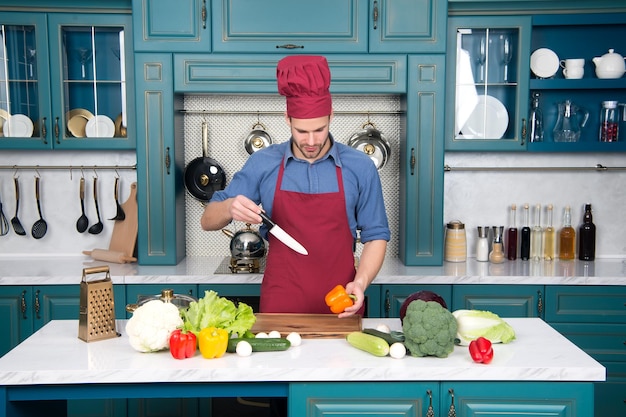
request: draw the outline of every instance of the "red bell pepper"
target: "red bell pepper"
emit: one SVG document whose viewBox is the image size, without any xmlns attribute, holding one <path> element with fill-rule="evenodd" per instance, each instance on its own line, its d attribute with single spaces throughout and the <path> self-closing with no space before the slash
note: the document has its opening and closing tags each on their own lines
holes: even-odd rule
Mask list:
<svg viewBox="0 0 626 417">
<path fill-rule="evenodd" d="M 191 332 L 184 332 L 179 329 L 176 329 L 171 333 L 169 341 L 170 347 L 170 351 L 173 357 L 177 359 L 183 359 L 193 357 L 195 353 L 197 344 L 197 340 L 195 334 Z"/>
<path fill-rule="evenodd" d="M 493 352 L 492 343 L 487 339 L 483 337 L 479 337 L 472 341 L 469 346 L 469 351 L 470 355 L 475 362 L 480 363 L 488 364 L 492 361 L 493 357 Z"/>
</svg>

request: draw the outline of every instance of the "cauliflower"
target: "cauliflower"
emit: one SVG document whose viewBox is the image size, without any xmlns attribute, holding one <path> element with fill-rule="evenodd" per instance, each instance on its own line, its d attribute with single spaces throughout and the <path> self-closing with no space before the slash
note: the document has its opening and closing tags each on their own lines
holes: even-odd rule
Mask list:
<svg viewBox="0 0 626 417">
<path fill-rule="evenodd" d="M 169 348 L 169 339 L 172 332 L 177 328 L 183 326 L 183 321 L 180 315 L 178 307 L 171 303 L 166 303 L 160 300 L 151 300 L 137 308 L 128 322 L 125 329 L 132 347 L 138 351 L 143 352 L 153 352 Z"/>
<path fill-rule="evenodd" d="M 455 318 L 450 311 L 442 307 L 438 302 L 432 301 L 414 300 L 409 305 L 402 324 L 406 347 L 412 356 L 420 357 L 427 356 L 434 356 L 444 358 L 448 356 L 454 349 L 454 344 L 457 331 L 457 323 Z"/>
</svg>

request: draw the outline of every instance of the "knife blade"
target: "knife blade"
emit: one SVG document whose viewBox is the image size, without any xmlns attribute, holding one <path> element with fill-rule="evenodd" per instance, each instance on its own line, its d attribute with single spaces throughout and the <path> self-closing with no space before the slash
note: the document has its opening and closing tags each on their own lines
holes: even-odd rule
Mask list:
<svg viewBox="0 0 626 417">
<path fill-rule="evenodd" d="M 287 246 L 298 253 L 304 255 L 308 255 L 308 251 L 295 239 L 274 222 L 263 212 L 261 212 L 260 215 L 263 221 L 269 228 L 269 233 L 273 234 L 276 238 L 282 242 Z"/>
</svg>

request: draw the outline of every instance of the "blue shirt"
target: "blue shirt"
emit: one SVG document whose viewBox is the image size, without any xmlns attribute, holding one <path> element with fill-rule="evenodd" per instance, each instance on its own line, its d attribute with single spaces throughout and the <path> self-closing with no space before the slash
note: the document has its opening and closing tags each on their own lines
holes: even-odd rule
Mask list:
<svg viewBox="0 0 626 417">
<path fill-rule="evenodd" d="M 211 201 L 222 201 L 241 194 L 261 205 L 271 218 L 273 203 L 280 162 L 284 160 L 284 169 L 282 190 L 314 194 L 319 193 L 338 192 L 336 166 L 341 167 L 344 186 L 348 222 L 354 238 L 356 239 L 356 230 L 360 229 L 360 240 L 364 243 L 373 240 L 390 240 L 390 235 L 380 179 L 375 165 L 367 155 L 357 150 L 333 140 L 332 146 L 326 155 L 313 163 L 295 157 L 291 150 L 291 141 L 272 145 L 251 155 L 240 171 L 235 174 L 225 190 L 213 193 Z M 263 225 L 259 231 L 267 239 L 267 229 Z"/>
</svg>

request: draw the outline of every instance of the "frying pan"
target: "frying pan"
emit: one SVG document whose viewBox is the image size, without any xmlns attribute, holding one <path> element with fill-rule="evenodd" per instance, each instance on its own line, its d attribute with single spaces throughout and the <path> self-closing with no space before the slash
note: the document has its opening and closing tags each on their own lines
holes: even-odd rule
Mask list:
<svg viewBox="0 0 626 417">
<path fill-rule="evenodd" d="M 218 162 L 208 156 L 208 127 L 205 121 L 202 124 L 202 134 L 203 156 L 194 159 L 186 166 L 184 176 L 185 186 L 189 193 L 195 198 L 203 202 L 208 202 L 215 191 L 223 190 L 225 188 L 226 178 L 225 172 Z"/>
</svg>

